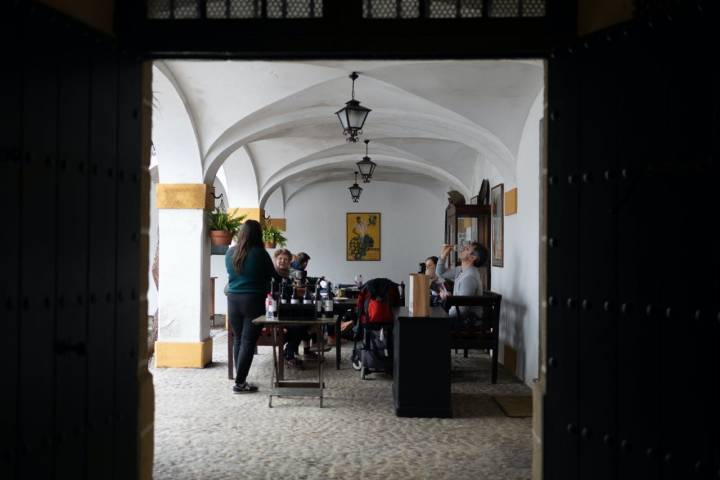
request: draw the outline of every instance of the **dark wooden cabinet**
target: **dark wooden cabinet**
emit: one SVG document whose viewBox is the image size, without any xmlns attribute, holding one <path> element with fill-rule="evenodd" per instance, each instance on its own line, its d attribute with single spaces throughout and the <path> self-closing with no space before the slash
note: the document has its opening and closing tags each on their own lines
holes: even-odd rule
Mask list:
<svg viewBox="0 0 720 480">
<path fill-rule="evenodd" d="M 403 307 L 397 311 L 394 327 L 393 392 L 396 416 L 407 417 L 452 417 L 450 374 L 450 343 L 449 320 L 446 312 L 441 307 L 433 307 L 428 317 L 410 317 L 407 308 Z"/>
<path fill-rule="evenodd" d="M 488 261 L 480 270 L 483 281 L 483 290 L 491 290 L 491 270 L 489 262 L 491 231 L 491 207 L 487 205 L 457 205 L 449 204 L 446 209 L 445 226 L 445 243 L 458 245 L 458 249 L 450 256 L 451 266 L 456 265 L 458 250 L 467 243 L 477 241 L 488 249 Z"/>
</svg>

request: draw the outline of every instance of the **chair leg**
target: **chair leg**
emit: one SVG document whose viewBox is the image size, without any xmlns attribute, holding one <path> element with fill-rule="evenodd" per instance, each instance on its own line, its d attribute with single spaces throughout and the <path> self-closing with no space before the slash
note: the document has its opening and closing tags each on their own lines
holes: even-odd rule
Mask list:
<svg viewBox="0 0 720 480">
<path fill-rule="evenodd" d="M 497 345 L 496 347 L 492 349 L 492 363 L 491 380 L 492 384 L 496 384 L 497 383 L 498 361 L 498 350 Z"/>
<path fill-rule="evenodd" d="M 464 358 L 467 358 L 468 356 L 468 349 L 466 349 L 468 348 L 464 349 Z"/>
</svg>

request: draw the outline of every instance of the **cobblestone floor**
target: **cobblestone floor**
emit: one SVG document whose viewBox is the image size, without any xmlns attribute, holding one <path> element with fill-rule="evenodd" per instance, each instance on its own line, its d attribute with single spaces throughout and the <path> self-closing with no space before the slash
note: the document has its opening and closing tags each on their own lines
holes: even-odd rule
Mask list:
<svg viewBox="0 0 720 480">
<path fill-rule="evenodd" d="M 489 384 L 489 361 L 485 355 L 453 356 L 453 410 L 455 417 L 451 419 L 416 419 L 395 417 L 392 404 L 392 378 L 376 373 L 363 382 L 349 364 L 350 345 L 344 345 L 342 370 L 326 369 L 326 404 L 321 410 L 316 399 L 273 399 L 273 408 L 268 408 L 267 395 L 272 364 L 270 347 L 259 347 L 248 380 L 261 386 L 259 393 L 236 395 L 231 392 L 232 381 L 227 379 L 226 335 L 214 335 L 213 365 L 205 369 L 153 369 L 156 399 L 154 476 L 155 480 L 213 479 L 328 479 L 352 477 L 362 479 L 531 479 L 531 418 L 506 418 L 490 396 L 501 394 L 530 394 L 529 388 L 501 370 L 497 385 Z M 310 376 L 310 371 L 293 372 L 294 376 Z"/>
</svg>

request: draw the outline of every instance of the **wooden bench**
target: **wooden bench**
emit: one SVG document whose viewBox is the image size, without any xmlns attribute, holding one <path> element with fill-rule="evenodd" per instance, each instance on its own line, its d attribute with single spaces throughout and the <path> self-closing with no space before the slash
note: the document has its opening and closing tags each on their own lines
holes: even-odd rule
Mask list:
<svg viewBox="0 0 720 480">
<path fill-rule="evenodd" d="M 448 307 L 456 306 L 475 307 L 483 307 L 482 324 L 478 326 L 472 326 L 458 330 L 450 330 L 450 348 L 456 350 L 460 349 L 464 350 L 464 356 L 467 357 L 469 349 L 490 350 L 492 363 L 491 372 L 491 380 L 493 384 L 497 383 L 499 328 L 500 309 L 502 296 L 492 292 L 487 292 L 480 296 L 449 296 L 444 304 Z"/>
</svg>

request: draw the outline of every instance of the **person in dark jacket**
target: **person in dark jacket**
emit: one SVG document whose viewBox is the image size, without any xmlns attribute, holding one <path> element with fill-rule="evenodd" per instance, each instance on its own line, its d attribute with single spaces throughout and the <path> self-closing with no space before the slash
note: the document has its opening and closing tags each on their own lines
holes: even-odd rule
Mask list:
<svg viewBox="0 0 720 480">
<path fill-rule="evenodd" d="M 294 258 L 290 265 L 290 275 L 294 278 L 300 280 L 304 280 L 307 275 L 307 266 L 311 257 L 307 253 L 303 252 L 299 252 Z"/>
<path fill-rule="evenodd" d="M 264 247 L 262 236 L 262 228 L 259 222 L 246 219 L 239 233 L 237 245 L 229 249 L 225 257 L 226 268 L 229 276 L 227 292 L 229 321 L 234 335 L 233 353 L 237 370 L 233 392 L 238 393 L 256 392 L 258 386 L 245 382 L 253 359 L 255 347 L 262 327 L 252 324 L 253 319 L 265 313 L 265 298 L 270 289 L 270 282 L 275 270 L 271 259 Z"/>
</svg>

